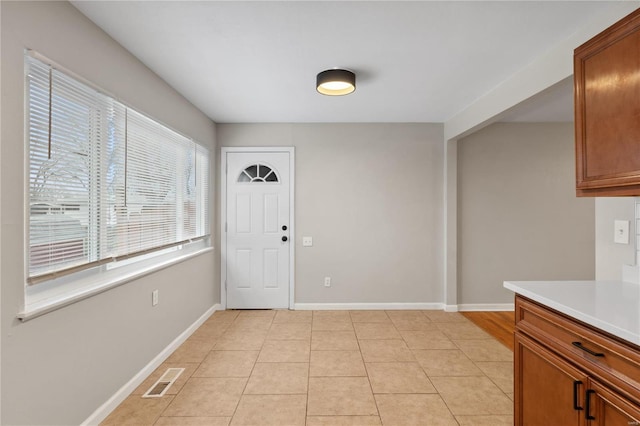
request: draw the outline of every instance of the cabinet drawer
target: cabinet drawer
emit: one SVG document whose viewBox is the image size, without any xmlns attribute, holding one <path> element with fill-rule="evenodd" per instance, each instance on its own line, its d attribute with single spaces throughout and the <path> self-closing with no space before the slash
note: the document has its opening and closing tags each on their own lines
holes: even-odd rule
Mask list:
<svg viewBox="0 0 640 426">
<path fill-rule="evenodd" d="M 585 369 L 601 380 L 618 389 L 631 399 L 640 404 L 640 353 L 639 348 L 611 337 L 602 332 L 559 313 L 520 296 L 516 296 L 516 326 L 519 331 L 528 335 L 557 353 L 561 354 L 577 366 Z"/>
</svg>

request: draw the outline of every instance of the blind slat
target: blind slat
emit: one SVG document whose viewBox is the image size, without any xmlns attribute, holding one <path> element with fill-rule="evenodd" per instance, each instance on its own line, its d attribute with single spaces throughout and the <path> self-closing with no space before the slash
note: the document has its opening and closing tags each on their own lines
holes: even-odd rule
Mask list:
<svg viewBox="0 0 640 426">
<path fill-rule="evenodd" d="M 29 282 L 40 282 L 64 271 L 76 271 L 118 258 L 134 256 L 208 234 L 208 150 L 200 145 L 69 76 L 30 56 L 25 56 L 28 112 L 30 222 L 29 227 Z"/>
</svg>

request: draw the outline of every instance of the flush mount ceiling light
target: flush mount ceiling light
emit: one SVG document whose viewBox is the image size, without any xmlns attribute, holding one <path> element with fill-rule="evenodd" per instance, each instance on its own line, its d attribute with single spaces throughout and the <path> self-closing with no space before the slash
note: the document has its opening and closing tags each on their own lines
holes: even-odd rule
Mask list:
<svg viewBox="0 0 640 426">
<path fill-rule="evenodd" d="M 325 95 L 334 96 L 346 95 L 353 92 L 355 89 L 355 74 L 349 70 L 341 69 L 330 69 L 319 73 L 317 76 L 316 87 L 318 92 Z"/>
</svg>

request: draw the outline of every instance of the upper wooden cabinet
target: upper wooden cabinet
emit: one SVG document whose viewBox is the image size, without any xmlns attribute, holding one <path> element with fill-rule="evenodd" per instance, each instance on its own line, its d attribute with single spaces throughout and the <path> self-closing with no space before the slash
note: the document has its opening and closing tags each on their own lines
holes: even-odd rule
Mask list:
<svg viewBox="0 0 640 426">
<path fill-rule="evenodd" d="M 640 196 L 640 8 L 576 49 L 574 56 L 576 174 L 577 196 Z"/>
</svg>

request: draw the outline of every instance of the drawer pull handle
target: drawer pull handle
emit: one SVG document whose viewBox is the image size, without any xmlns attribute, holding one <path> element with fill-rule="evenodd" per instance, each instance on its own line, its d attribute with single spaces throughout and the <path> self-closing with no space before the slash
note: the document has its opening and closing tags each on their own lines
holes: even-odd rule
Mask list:
<svg viewBox="0 0 640 426">
<path fill-rule="evenodd" d="M 586 392 L 585 401 L 586 399 L 585 406 L 586 406 L 585 413 L 585 418 L 588 420 L 595 420 L 595 416 L 590 415 L 590 411 L 591 401 L 590 395 L 596 393 L 596 391 L 589 389 Z"/>
<path fill-rule="evenodd" d="M 580 342 L 572 342 L 572 345 L 588 353 L 593 356 L 598 357 L 603 357 L 606 355 L 603 353 L 595 352 L 582 345 L 582 343 Z"/>
<path fill-rule="evenodd" d="M 573 384 L 573 398 L 574 410 L 583 410 L 583 407 L 578 406 L 578 386 L 583 385 L 582 381 L 574 381 Z"/>
</svg>

